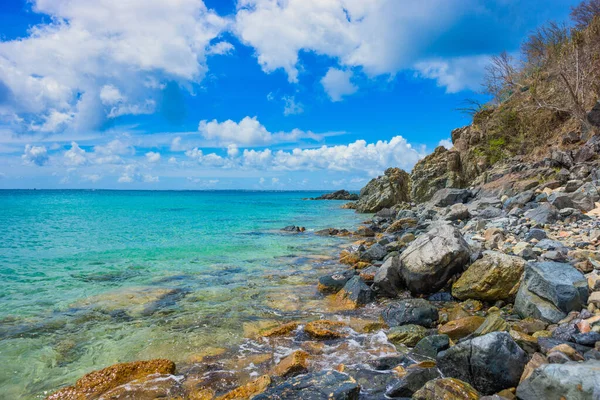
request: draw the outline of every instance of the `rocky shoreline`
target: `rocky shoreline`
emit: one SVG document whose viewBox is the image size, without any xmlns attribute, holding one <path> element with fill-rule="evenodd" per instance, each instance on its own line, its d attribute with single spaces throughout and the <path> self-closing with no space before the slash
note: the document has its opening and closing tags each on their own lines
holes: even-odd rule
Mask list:
<svg viewBox="0 0 600 400">
<path fill-rule="evenodd" d="M 600 391 L 600 136 L 594 136 L 571 149 L 552 148 L 547 156 L 535 161 L 518 156 L 473 169 L 467 165 L 473 153 L 463 142 L 473 133 L 468 127 L 452 133 L 456 148 L 450 151 L 440 148 L 417 164 L 411 174 L 392 167 L 366 185 L 355 202 L 342 207 L 375 214 L 354 231 L 332 228 L 314 232 L 293 224 L 282 229 L 281 234 L 335 236 L 346 242 L 337 259 L 328 263 L 327 272 L 310 286 L 297 289 L 316 291 L 311 304 L 292 304 L 291 310 L 325 305 L 326 312 L 288 314 L 276 321 L 258 321 L 246 334 L 247 339 L 238 349 L 209 349 L 190 364 L 177 366 L 165 359 L 119 364 L 86 375 L 73 385 L 50 395 L 48 399 L 309 399 L 367 400 L 388 398 L 439 399 L 596 399 Z M 322 198 L 346 197 L 347 192 Z"/>
<path fill-rule="evenodd" d="M 355 242 L 341 250 L 338 270 L 321 277 L 315 285 L 332 312 L 316 320 L 293 320 L 259 328 L 250 334 L 253 340 L 246 343 L 252 356 L 235 364 L 236 354 L 210 354 L 179 370 L 167 359 L 118 364 L 86 375 L 71 386 L 51 395 L 49 399 L 109 398 L 114 399 L 371 399 L 394 398 L 433 399 L 593 399 L 600 389 L 600 212 L 595 163 L 579 163 L 556 171 L 551 157 L 544 164 L 521 166 L 513 159 L 511 167 L 497 166 L 494 180 L 470 189 L 446 188 L 436 191 L 428 201 L 419 204 L 400 202 L 386 208 L 393 187 L 406 186 L 405 175 L 389 173 L 373 184 L 379 191 L 363 191 L 359 203 L 366 195 L 377 213 L 354 232 L 332 228 L 314 234 L 343 237 Z M 224 372 L 228 369 L 244 368 L 249 364 L 260 367 L 240 385 Z M 285 227 L 286 232 L 309 234 L 302 227 Z M 544 173 L 558 176 L 557 180 L 546 179 Z"/>
</svg>

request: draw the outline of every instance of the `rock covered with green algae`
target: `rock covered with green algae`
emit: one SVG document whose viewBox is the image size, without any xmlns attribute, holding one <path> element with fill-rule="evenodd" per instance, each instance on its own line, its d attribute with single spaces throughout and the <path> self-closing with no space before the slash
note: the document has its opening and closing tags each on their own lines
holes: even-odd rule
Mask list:
<svg viewBox="0 0 600 400">
<path fill-rule="evenodd" d="M 174 373 L 176 368 L 175 363 L 169 360 L 163 359 L 156 359 L 147 361 L 137 361 L 133 362 L 116 364 L 103 369 L 86 374 L 73 385 L 62 389 L 49 396 L 46 400 L 75 400 L 92 399 L 97 398 L 110 390 L 126 383 L 146 377 L 155 374 L 170 375 Z"/>
<path fill-rule="evenodd" d="M 395 344 L 403 344 L 410 347 L 414 347 L 417 343 L 427 335 L 427 329 L 419 325 L 409 324 L 410 325 L 405 325 L 391 328 L 387 335 L 389 341 Z"/>
<path fill-rule="evenodd" d="M 281 384 L 270 388 L 263 393 L 253 398 L 255 400 L 294 400 L 298 399 L 309 400 L 359 400 L 360 386 L 353 378 L 346 374 L 333 370 L 302 375 L 292 378 Z"/>
<path fill-rule="evenodd" d="M 452 295 L 457 298 L 462 300 L 470 298 L 485 301 L 507 300 L 516 294 L 526 263 L 522 258 L 508 255 L 494 251 L 486 251 L 481 259 L 474 262 L 461 276 L 452 287 Z"/>
</svg>

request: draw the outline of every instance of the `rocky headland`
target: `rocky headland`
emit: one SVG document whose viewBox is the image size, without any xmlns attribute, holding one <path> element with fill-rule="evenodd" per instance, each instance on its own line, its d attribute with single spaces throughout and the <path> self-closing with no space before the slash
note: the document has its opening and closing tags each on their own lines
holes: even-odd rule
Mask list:
<svg viewBox="0 0 600 400">
<path fill-rule="evenodd" d="M 452 131 L 453 149 L 440 147 L 417 163 L 411 173 L 392 167 L 363 187 L 356 201 L 343 206 L 370 215 L 354 232 L 332 228 L 314 233 L 294 225 L 284 228 L 288 232 L 339 237 L 344 244 L 332 269 L 314 282 L 315 299 L 328 305 L 330 312 L 308 318 L 289 316 L 249 332 L 245 350 L 261 348 L 242 361 L 234 350 L 211 353 L 186 366 L 176 366 L 165 359 L 119 364 L 88 374 L 74 384 L 51 395 L 48 399 L 270 399 L 343 400 L 396 398 L 461 400 L 465 399 L 576 400 L 597 399 L 600 391 L 600 105 L 596 88 L 568 100 L 555 97 L 568 92 L 570 75 L 556 70 L 559 61 L 547 59 L 541 77 L 523 73 L 518 89 L 505 82 L 510 93 L 494 106 L 479 108 L 473 115 L 473 124 Z M 596 16 L 566 40 L 578 47 L 577 57 L 600 43 L 600 21 Z M 234 380 L 232 371 L 241 371 L 251 364 L 262 372 Z M 349 192 L 337 192 L 322 199 L 348 200 Z"/>
</svg>

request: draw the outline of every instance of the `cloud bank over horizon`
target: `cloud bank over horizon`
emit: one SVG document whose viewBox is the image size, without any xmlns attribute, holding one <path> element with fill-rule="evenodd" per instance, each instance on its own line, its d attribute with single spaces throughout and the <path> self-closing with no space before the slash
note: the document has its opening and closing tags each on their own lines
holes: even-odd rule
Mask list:
<svg viewBox="0 0 600 400">
<path fill-rule="evenodd" d="M 511 10 L 532 8 L 512 0 L 489 2 L 474 0 L 425 0 L 411 5 L 393 0 L 243 0 L 218 2 L 197 0 L 133 0 L 124 2 L 117 0 L 18 0 L 20 5 L 12 10 L 24 21 L 17 30 L 0 31 L 0 120 L 0 187 L 117 187 L 128 184 L 139 188 L 242 187 L 324 188 L 342 182 L 354 189 L 391 165 L 409 169 L 439 143 L 446 146 L 449 130 L 461 117 L 449 116 L 458 97 L 476 96 L 488 57 L 517 43 L 526 29 L 539 23 L 534 19 L 512 24 Z M 444 122 L 430 127 L 423 104 L 433 97 L 447 109 Z M 402 112 L 412 104 L 422 110 L 423 115 Z M 400 102 L 398 116 L 392 111 L 396 101 Z M 377 110 L 389 110 L 383 119 Z"/>
</svg>

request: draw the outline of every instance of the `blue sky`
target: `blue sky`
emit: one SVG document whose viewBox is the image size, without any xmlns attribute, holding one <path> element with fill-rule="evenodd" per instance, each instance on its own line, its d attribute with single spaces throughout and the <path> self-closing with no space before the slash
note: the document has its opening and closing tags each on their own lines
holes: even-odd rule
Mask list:
<svg viewBox="0 0 600 400">
<path fill-rule="evenodd" d="M 566 20 L 574 1 L 460 0 L 424 0 L 417 2 L 394 0 L 172 0 L 96 0 L 11 0 L 0 5 L 0 188 L 215 189 L 357 189 L 391 165 L 410 170 L 417 161 L 441 143 L 447 145 L 451 130 L 470 121 L 456 110 L 466 98 L 486 99 L 479 94 L 482 75 L 490 56 L 504 50 L 515 53 L 528 32 L 548 20 Z"/>
</svg>

